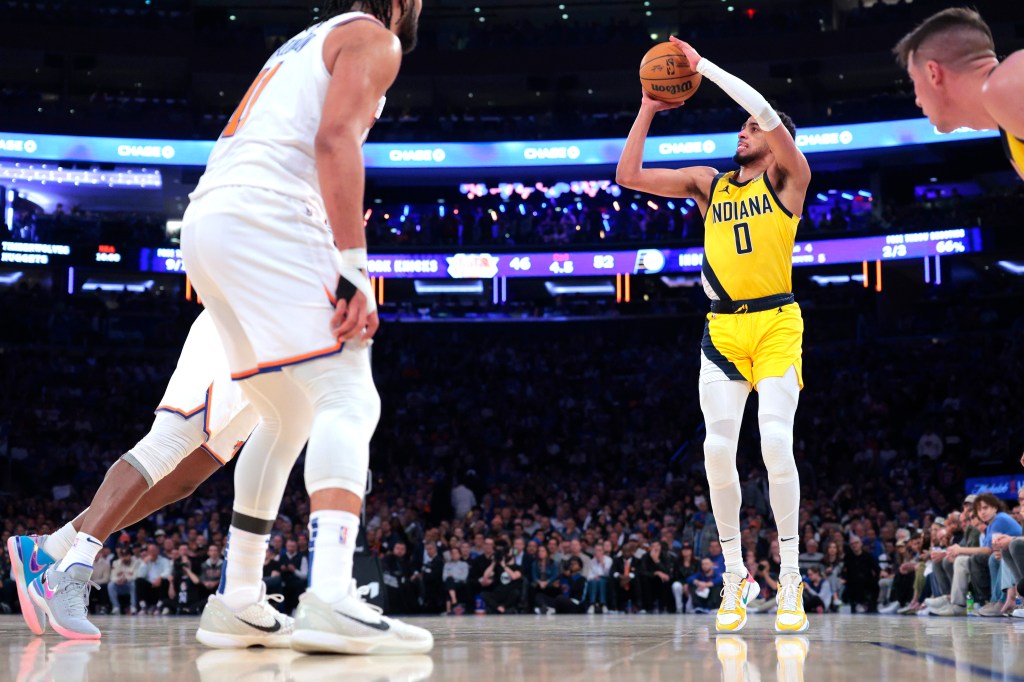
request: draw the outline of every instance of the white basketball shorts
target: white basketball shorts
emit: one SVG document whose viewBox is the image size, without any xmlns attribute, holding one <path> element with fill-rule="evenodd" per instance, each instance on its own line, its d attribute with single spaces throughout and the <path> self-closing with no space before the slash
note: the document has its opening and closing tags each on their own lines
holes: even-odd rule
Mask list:
<svg viewBox="0 0 1024 682">
<path fill-rule="evenodd" d="M 231 460 L 256 426 L 260 417 L 244 397 L 240 387 L 231 380 L 227 359 L 209 311 L 203 311 L 191 326 L 176 368 L 170 379 L 163 397 L 156 411 L 176 414 L 187 420 L 202 420 L 206 441 L 199 446 L 222 464 Z"/>
<path fill-rule="evenodd" d="M 182 230 L 182 252 L 189 277 L 210 313 L 222 338 L 232 378 L 237 380 L 342 351 L 342 345 L 329 330 L 335 306 L 334 294 L 339 276 L 340 257 L 321 207 L 315 201 L 304 201 L 265 189 L 240 185 L 215 188 L 194 199 L 184 215 Z"/>
</svg>

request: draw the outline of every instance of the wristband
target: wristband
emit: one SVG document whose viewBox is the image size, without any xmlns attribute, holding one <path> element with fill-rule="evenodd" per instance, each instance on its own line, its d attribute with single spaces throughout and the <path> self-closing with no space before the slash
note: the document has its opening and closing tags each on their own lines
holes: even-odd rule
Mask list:
<svg viewBox="0 0 1024 682">
<path fill-rule="evenodd" d="M 366 248 L 349 248 L 341 251 L 341 262 L 346 265 L 359 270 L 367 270 L 368 253 Z"/>
</svg>

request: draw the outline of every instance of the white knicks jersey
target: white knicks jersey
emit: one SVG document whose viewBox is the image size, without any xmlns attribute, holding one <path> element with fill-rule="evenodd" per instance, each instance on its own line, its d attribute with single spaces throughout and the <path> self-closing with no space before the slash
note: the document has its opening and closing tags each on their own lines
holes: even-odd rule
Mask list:
<svg viewBox="0 0 1024 682">
<path fill-rule="evenodd" d="M 315 161 L 314 141 L 321 122 L 323 107 L 331 76 L 323 60 L 323 44 L 330 32 L 340 25 L 363 19 L 381 24 L 376 18 L 363 12 L 349 12 L 320 23 L 296 35 L 274 53 L 257 76 L 228 121 L 209 158 L 206 170 L 190 198 L 195 199 L 215 188 L 227 186 L 250 186 L 268 189 L 306 201 L 322 202 Z M 383 97 L 377 111 L 378 118 L 383 107 Z"/>
</svg>

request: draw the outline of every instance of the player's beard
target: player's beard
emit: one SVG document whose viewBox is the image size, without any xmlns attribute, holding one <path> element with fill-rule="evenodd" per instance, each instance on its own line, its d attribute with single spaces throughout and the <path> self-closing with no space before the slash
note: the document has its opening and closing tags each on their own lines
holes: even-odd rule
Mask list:
<svg viewBox="0 0 1024 682">
<path fill-rule="evenodd" d="M 398 23 L 397 28 L 398 30 L 397 35 L 400 41 L 402 48 L 403 54 L 408 54 L 416 47 L 417 41 L 418 27 L 419 5 L 415 0 L 409 0 L 407 8 Z"/>
<path fill-rule="evenodd" d="M 737 151 L 732 159 L 733 163 L 739 166 L 745 166 L 757 161 L 765 154 L 765 150 L 757 150 L 752 152 L 749 149 L 745 152 L 741 152 Z"/>
</svg>

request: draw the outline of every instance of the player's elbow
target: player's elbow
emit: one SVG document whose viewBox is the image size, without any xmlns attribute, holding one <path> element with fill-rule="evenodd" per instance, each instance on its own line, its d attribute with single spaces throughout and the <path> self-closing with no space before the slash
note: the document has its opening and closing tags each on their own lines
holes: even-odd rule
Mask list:
<svg viewBox="0 0 1024 682">
<path fill-rule="evenodd" d="M 629 189 L 636 189 L 636 184 L 638 180 L 638 173 L 630 172 L 617 167 L 615 179 L 616 184 Z"/>
<path fill-rule="evenodd" d="M 360 136 L 355 131 L 343 126 L 334 126 L 320 129 L 314 138 L 314 151 L 317 157 L 335 157 L 344 155 L 360 148 Z"/>
</svg>

